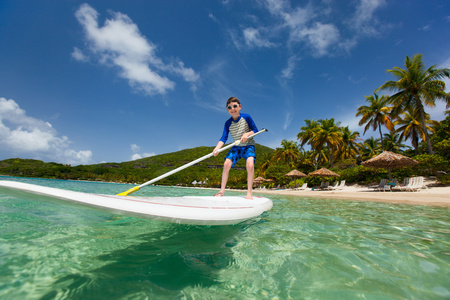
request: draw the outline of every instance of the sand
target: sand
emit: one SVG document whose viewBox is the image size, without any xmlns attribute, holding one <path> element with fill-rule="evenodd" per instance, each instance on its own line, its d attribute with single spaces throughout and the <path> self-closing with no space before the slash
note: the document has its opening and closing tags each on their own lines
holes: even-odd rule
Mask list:
<svg viewBox="0 0 450 300">
<path fill-rule="evenodd" d="M 346 186 L 341 190 L 334 190 L 324 191 L 318 190 L 312 191 L 310 187 L 305 190 L 266 190 L 254 189 L 254 194 L 267 194 L 286 195 L 304 197 L 317 197 L 324 198 L 343 199 L 365 201 L 371 201 L 387 203 L 392 203 L 418 205 L 423 205 L 443 207 L 450 207 L 450 187 L 429 187 L 426 189 L 422 189 L 416 192 L 404 191 L 385 191 L 387 192 L 377 191 L 365 186 L 354 185 L 350 186 Z"/>
</svg>

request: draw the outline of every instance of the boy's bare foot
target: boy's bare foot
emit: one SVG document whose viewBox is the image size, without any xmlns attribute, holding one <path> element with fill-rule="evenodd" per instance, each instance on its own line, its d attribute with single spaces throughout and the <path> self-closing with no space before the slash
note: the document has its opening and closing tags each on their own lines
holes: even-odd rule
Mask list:
<svg viewBox="0 0 450 300">
<path fill-rule="evenodd" d="M 218 192 L 218 193 L 213 196 L 216 197 L 220 197 L 224 196 L 224 193 L 222 192 Z"/>
<path fill-rule="evenodd" d="M 248 195 L 244 198 L 246 199 L 253 200 L 253 199 L 252 195 Z"/>
</svg>

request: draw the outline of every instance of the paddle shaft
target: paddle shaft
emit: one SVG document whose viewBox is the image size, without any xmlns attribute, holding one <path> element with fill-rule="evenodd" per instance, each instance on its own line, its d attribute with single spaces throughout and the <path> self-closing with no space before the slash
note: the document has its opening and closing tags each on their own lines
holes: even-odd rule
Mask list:
<svg viewBox="0 0 450 300">
<path fill-rule="evenodd" d="M 148 185 L 167 177 L 180 171 L 198 163 L 213 156 L 214 154 L 215 153 L 210 153 L 193 161 L 177 168 L 164 174 L 145 183 L 140 185 L 139 188 L 141 188 Z M 219 153 L 228 149 L 236 145 L 240 145 L 240 141 L 235 141 L 235 142 L 224 147 L 218 150 Z M 262 129 L 262 130 L 254 134 L 249 136 L 248 139 L 252 138 L 257 135 L 266 131 L 268 130 L 266 129 Z"/>
</svg>

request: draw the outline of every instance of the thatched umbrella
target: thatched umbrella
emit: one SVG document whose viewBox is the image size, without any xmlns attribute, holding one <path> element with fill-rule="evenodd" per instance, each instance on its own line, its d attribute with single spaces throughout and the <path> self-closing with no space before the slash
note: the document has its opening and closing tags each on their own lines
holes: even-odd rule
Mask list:
<svg viewBox="0 0 450 300">
<path fill-rule="evenodd" d="M 267 180 L 260 176 L 254 179 L 254 184 L 260 185 Z"/>
<path fill-rule="evenodd" d="M 330 177 L 339 177 L 340 175 L 332 171 L 325 168 L 321 168 L 321 169 L 315 171 L 308 174 L 308 176 L 313 176 Z"/>
<path fill-rule="evenodd" d="M 389 151 L 383 151 L 382 153 L 362 163 L 363 166 L 375 168 L 384 168 L 388 169 L 389 178 L 390 182 L 392 180 L 391 169 L 404 167 L 416 165 L 418 162 L 411 158 Z"/>
<path fill-rule="evenodd" d="M 307 177 L 307 175 L 295 169 L 291 171 L 284 175 L 286 177 L 290 177 L 292 182 L 292 179 L 295 179 L 303 177 Z"/>
<path fill-rule="evenodd" d="M 293 170 L 288 173 L 283 176 L 294 178 L 308 177 L 307 176 L 307 175 L 297 170 Z"/>
<path fill-rule="evenodd" d="M 308 176 L 318 176 L 322 177 L 322 184 L 323 186 L 324 177 L 339 177 L 340 175 L 332 171 L 325 168 L 321 168 L 321 169 L 315 171 L 308 174 Z"/>
<path fill-rule="evenodd" d="M 254 182 L 259 182 L 261 183 L 267 180 L 260 176 L 254 179 Z"/>
</svg>

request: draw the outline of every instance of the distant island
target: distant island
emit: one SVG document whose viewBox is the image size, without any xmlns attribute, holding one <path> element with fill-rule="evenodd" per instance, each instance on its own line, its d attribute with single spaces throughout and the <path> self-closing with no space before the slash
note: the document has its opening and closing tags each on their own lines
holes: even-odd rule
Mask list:
<svg viewBox="0 0 450 300">
<path fill-rule="evenodd" d="M 10 176 L 56 179 L 97 181 L 127 183 L 142 183 L 157 177 L 187 163 L 195 160 L 213 151 L 214 147 L 203 146 L 170 153 L 153 156 L 137 160 L 119 163 L 112 162 L 88 165 L 82 165 L 74 166 L 52 162 L 44 162 L 40 160 L 15 158 L 8 159 L 0 161 L 0 174 Z M 157 184 L 172 186 L 192 186 L 219 187 L 221 178 L 223 163 L 225 152 L 216 157 L 209 158 L 195 165 L 170 176 L 158 182 Z M 245 160 L 240 160 L 230 176 L 230 185 L 240 188 L 246 184 Z M 276 150 L 257 144 L 256 149 L 258 156 L 263 157 L 271 154 Z M 256 170 L 263 163 L 261 159 L 256 159 Z"/>
</svg>

